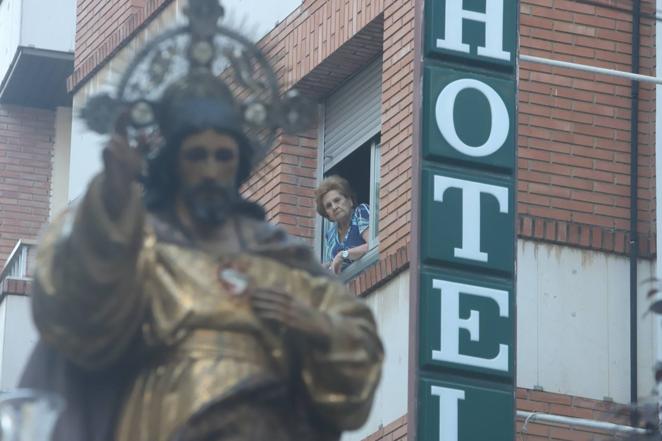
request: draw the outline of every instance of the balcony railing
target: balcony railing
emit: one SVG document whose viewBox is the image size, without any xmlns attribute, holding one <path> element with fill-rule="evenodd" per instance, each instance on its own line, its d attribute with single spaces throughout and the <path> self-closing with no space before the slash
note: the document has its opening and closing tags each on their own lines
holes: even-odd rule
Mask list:
<svg viewBox="0 0 662 441">
<path fill-rule="evenodd" d="M 32 241 L 22 239 L 17 242 L 4 267 L 0 273 L 0 298 L 7 293 L 22 294 L 27 294 L 32 278 L 33 271 L 33 254 L 35 249 L 36 243 Z"/>
</svg>

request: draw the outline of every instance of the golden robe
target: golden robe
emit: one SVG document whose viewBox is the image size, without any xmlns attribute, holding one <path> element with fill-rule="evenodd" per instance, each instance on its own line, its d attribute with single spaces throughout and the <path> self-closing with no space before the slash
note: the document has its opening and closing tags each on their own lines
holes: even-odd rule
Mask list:
<svg viewBox="0 0 662 441">
<path fill-rule="evenodd" d="M 107 369 L 127 361 L 136 366 L 118 413 L 114 433 L 114 441 L 167 441 L 199 438 L 182 434 L 197 421 L 213 426 L 210 409 L 217 405 L 222 437 L 209 439 L 256 440 L 264 435 L 241 435 L 265 412 L 264 421 L 273 421 L 268 431 L 285 439 L 337 439 L 341 431 L 360 427 L 367 418 L 380 376 L 383 351 L 370 310 L 335 280 L 322 274 L 311 253 L 265 222 L 247 218 L 234 219 L 241 235 L 249 239 L 243 252 L 202 251 L 186 240 L 173 225 L 145 212 L 137 184 L 129 195 L 127 205 L 119 219 L 111 220 L 101 202 L 101 177 L 96 177 L 79 205 L 60 216 L 44 234 L 37 256 L 33 306 L 35 321 L 43 339 L 76 365 L 92 371 Z M 328 347 L 316 347 L 260 320 L 253 312 L 248 299 L 251 289 L 278 288 L 292 294 L 327 315 L 333 329 Z M 227 268 L 247 276 L 247 287 L 243 293 L 221 276 Z M 290 426 L 300 423 L 303 415 L 309 427 L 297 434 Z M 238 426 L 234 438 L 225 419 Z M 294 408 L 303 403 L 303 414 Z M 253 400 L 264 404 L 253 406 Z"/>
</svg>

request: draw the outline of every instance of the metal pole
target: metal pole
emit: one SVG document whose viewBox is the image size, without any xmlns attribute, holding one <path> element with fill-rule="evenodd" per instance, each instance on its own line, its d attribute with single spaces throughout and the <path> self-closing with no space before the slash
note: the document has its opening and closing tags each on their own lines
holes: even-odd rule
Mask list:
<svg viewBox="0 0 662 441">
<path fill-rule="evenodd" d="M 520 54 L 520 60 L 523 61 L 577 70 L 595 73 L 637 81 L 653 83 L 662 85 L 662 78 L 621 71 L 576 63 L 556 60 L 528 55 L 524 54 Z"/>
<path fill-rule="evenodd" d="M 630 386 L 631 402 L 636 404 L 638 396 L 638 374 L 637 369 L 638 353 L 637 322 L 638 276 L 637 265 L 639 251 L 638 228 L 638 142 L 639 116 L 638 112 L 639 102 L 639 81 L 631 81 L 631 119 L 630 188 L 630 288 L 630 372 L 631 382 Z M 634 74 L 638 74 L 640 61 L 640 15 L 641 4 L 640 0 L 635 0 L 633 5 L 632 20 L 632 63 L 631 68 Z M 631 416 L 631 426 L 636 424 L 637 414 L 633 412 Z"/>
<path fill-rule="evenodd" d="M 649 433 L 647 429 L 628 426 L 612 423 L 564 416 L 545 414 L 534 412 L 521 411 L 517 410 L 517 417 L 523 419 L 527 422 L 536 422 L 561 425 L 591 429 L 603 431 L 615 434 L 645 435 Z"/>
</svg>

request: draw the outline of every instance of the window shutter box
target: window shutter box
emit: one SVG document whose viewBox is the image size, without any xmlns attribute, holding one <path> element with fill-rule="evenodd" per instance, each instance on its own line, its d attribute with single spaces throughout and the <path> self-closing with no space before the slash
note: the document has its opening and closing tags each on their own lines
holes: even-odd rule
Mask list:
<svg viewBox="0 0 662 441">
<path fill-rule="evenodd" d="M 381 131 L 381 97 L 382 75 L 382 61 L 380 57 L 344 84 L 326 100 L 324 116 L 324 173 L 352 152 Z"/>
</svg>

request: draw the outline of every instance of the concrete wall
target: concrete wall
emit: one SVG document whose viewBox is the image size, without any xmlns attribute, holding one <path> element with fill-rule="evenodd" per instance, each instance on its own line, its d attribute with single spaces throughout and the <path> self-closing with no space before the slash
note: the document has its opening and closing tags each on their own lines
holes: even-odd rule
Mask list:
<svg viewBox="0 0 662 441">
<path fill-rule="evenodd" d="M 2 350 L 0 352 L 0 391 L 10 390 L 16 387 L 28 357 L 37 341 L 38 335 L 32 321 L 29 300 L 27 296 L 8 295 L 0 305 L 0 342 Z"/>
<path fill-rule="evenodd" d="M 407 413 L 408 352 L 409 326 L 409 271 L 402 273 L 383 287 L 369 295 L 366 300 L 374 313 L 379 327 L 380 335 L 384 343 L 386 355 L 382 378 L 371 414 L 368 421 L 364 427 L 358 431 L 346 433 L 343 437 L 343 441 L 358 441 L 363 439 Z"/>
<path fill-rule="evenodd" d="M 608 396 L 617 402 L 626 403 L 630 401 L 629 335 L 629 263 L 626 257 L 520 240 L 518 244 L 517 295 L 517 375 L 517 386 L 525 388 L 541 387 L 546 391 L 590 398 L 600 400 Z M 640 397 L 649 395 L 653 386 L 652 371 L 656 333 L 654 316 L 645 315 L 647 285 L 643 282 L 654 274 L 654 261 L 640 261 L 639 265 L 638 388 Z"/>
</svg>

